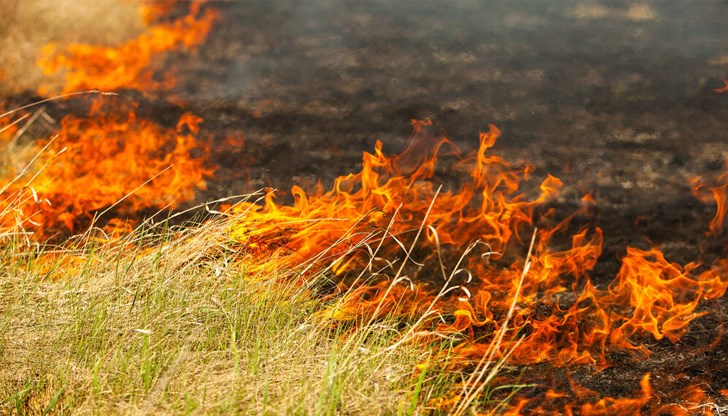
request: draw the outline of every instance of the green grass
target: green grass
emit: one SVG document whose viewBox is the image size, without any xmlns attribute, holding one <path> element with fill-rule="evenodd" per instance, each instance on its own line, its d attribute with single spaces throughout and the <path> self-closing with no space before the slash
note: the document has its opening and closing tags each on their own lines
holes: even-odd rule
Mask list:
<svg viewBox="0 0 728 416">
<path fill-rule="evenodd" d="M 251 272 L 252 260 L 226 240 L 227 230 L 222 223 L 210 222 L 174 231 L 130 237 L 126 243 L 106 244 L 87 241 L 77 244 L 78 250 L 65 249 L 55 253 L 49 248 L 40 256 L 35 248 L 14 241 L 2 246 L 0 277 L 0 414 L 304 414 L 429 414 L 437 411 L 427 406 L 465 378 L 461 373 L 443 370 L 443 355 L 414 342 L 402 342 L 408 330 L 399 319 L 368 320 L 357 323 L 334 323 L 321 312 L 336 299 L 325 302 L 289 278 L 291 271 L 269 269 L 264 275 Z M 415 365 L 427 363 L 425 372 L 415 372 Z"/>
</svg>

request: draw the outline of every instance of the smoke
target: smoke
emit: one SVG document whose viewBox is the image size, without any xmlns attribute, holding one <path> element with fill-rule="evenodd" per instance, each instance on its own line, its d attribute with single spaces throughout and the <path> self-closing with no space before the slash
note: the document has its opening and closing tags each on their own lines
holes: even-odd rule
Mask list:
<svg viewBox="0 0 728 416">
<path fill-rule="evenodd" d="M 46 0 L 0 0 L 0 13 L 3 17 L 0 21 L 0 97 L 37 89 L 42 85 L 48 85 L 58 81 L 59 74 L 54 74 L 52 78 L 43 73 L 35 64 L 42 48 L 51 41 L 61 45 L 77 42 L 100 44 L 115 44 L 138 35 L 144 26 L 138 12 L 138 1 L 100 0 L 56 0 L 51 2 Z"/>
</svg>

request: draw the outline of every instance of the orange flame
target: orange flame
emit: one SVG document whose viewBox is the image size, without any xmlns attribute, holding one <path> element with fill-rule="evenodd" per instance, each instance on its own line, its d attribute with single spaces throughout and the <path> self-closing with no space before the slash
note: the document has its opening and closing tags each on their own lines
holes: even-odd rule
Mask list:
<svg viewBox="0 0 728 416">
<path fill-rule="evenodd" d="M 701 415 L 714 415 L 711 406 L 706 404 L 709 400 L 703 389 L 694 385 L 688 386 L 668 396 L 656 392 L 650 383 L 651 376 L 648 372 L 640 379 L 640 392 L 627 398 L 601 397 L 597 392 L 580 385 L 571 380 L 568 393 L 549 390 L 543 395 L 549 400 L 536 402 L 525 399 L 519 399 L 516 404 L 501 414 L 514 416 L 523 414 L 605 416 L 610 415 L 665 415 L 678 416 Z M 583 404 L 574 404 L 573 399 L 583 402 Z"/>
<path fill-rule="evenodd" d="M 711 221 L 706 235 L 713 236 L 720 234 L 725 220 L 726 212 L 728 209 L 726 202 L 728 199 L 728 161 L 726 159 L 724 173 L 717 178 L 717 185 L 708 188 L 706 193 L 705 186 L 700 178 L 692 178 L 691 180 L 693 195 L 705 203 L 715 202 L 716 206 L 716 213 Z"/>
<path fill-rule="evenodd" d="M 150 27 L 149 31 L 117 47 L 107 47 L 85 44 L 74 44 L 63 47 L 52 44 L 47 45 L 38 61 L 38 65 L 49 75 L 63 69 L 65 81 L 62 92 L 66 93 L 83 90 L 96 89 L 108 91 L 122 88 L 137 89 L 141 91 L 170 89 L 175 83 L 175 79 L 168 71 L 162 80 L 155 78 L 155 72 L 152 68 L 153 58 L 163 53 L 181 49 L 191 50 L 204 41 L 218 16 L 217 12 L 210 8 L 203 8 L 204 2 L 199 1 L 189 3 L 189 13 L 169 23 L 159 23 Z M 142 8 L 142 15 L 146 22 L 156 21 L 173 10 L 173 2 L 164 2 Z M 40 95 L 47 95 L 49 88 L 41 88 Z"/>
<path fill-rule="evenodd" d="M 612 284 L 604 302 L 616 306 L 629 304 L 634 308 L 630 317 L 615 315 L 616 322 L 625 321 L 614 328 L 610 335 L 611 343 L 626 348 L 635 348 L 629 341 L 635 334 L 648 333 L 658 340 L 666 337 L 675 343 L 687 330 L 687 326 L 693 318 L 706 314 L 695 310 L 701 300 L 721 297 L 725 293 L 728 280 L 722 279 L 717 270 L 708 270 L 696 275 L 697 264 L 691 263 L 684 267 L 667 261 L 659 250 L 644 251 L 628 247 L 627 256 L 622 261 L 622 267 L 616 279 Z"/>
<path fill-rule="evenodd" d="M 440 134 L 431 138 L 432 121 L 413 121 L 414 131 L 410 147 L 399 155 L 391 158 L 384 155 L 381 142 L 377 142 L 374 154 L 364 153 L 362 171 L 337 178 L 331 191 L 323 192 L 321 186 L 316 194 L 309 195 L 299 187 L 292 188 L 294 200 L 293 206 L 282 206 L 274 203 L 274 193 L 269 193 L 263 206 L 243 204 L 237 209 L 248 213 L 232 228 L 233 238 L 262 238 L 269 242 L 285 242 L 285 248 L 294 253 L 293 261 L 309 259 L 340 237 L 350 232 L 349 227 L 366 224 L 375 228 L 385 228 L 396 212 L 397 220 L 388 234 L 397 236 L 406 235 L 418 227 L 421 214 L 428 210 L 430 202 L 434 201 L 426 224 L 432 227 L 427 239 L 433 242 L 436 234 L 440 244 L 452 244 L 479 239 L 489 245 L 492 251 L 497 252 L 505 248 L 514 236 L 518 238 L 518 230 L 521 224 L 531 224 L 534 208 L 557 195 L 562 183 L 550 175 L 541 183 L 539 195 L 531 199 L 518 192 L 519 177 L 527 177 L 532 168 L 516 169 L 500 158 L 484 154 L 500 133 L 493 125 L 488 133 L 481 134 L 481 149 L 474 159 L 464 160 L 463 165 L 470 161 L 475 162 L 469 173 L 472 179 L 457 192 L 438 192 L 432 182 L 439 153 L 447 146 L 457 152 L 449 140 Z M 359 237 L 353 236 L 354 245 Z"/>
<path fill-rule="evenodd" d="M 310 259 L 325 250 L 331 258 L 337 258 L 337 251 L 330 246 L 345 235 L 348 243 L 340 252 L 363 241 L 367 230 L 387 229 L 388 234 L 402 238 L 416 228 L 427 211 L 428 241 L 430 245 L 449 246 L 478 239 L 488 244 L 495 260 L 504 257 L 522 225 L 532 225 L 535 208 L 557 195 L 562 182 L 548 175 L 541 184 L 539 194 L 530 200 L 519 190 L 521 181 L 527 178 L 531 168 L 516 169 L 502 159 L 487 153 L 500 133 L 494 126 L 481 135 L 479 151 L 472 157 L 463 158 L 458 164 L 470 177 L 458 192 L 437 193 L 433 183 L 438 158 L 443 148 L 452 148 L 450 141 L 440 134 L 432 135 L 432 122 L 415 122 L 411 146 L 398 156 L 388 157 L 382 153 L 382 143 L 377 143 L 374 154 L 365 153 L 361 172 L 337 178 L 331 191 L 308 195 L 301 188 L 293 187 L 294 205 L 284 206 L 275 204 L 272 193 L 267 195 L 263 206 L 245 203 L 237 208 L 246 212 L 232 228 L 235 238 L 280 243 L 282 257 L 276 260 L 293 264 Z M 542 231 L 531 269 L 520 292 L 519 307 L 513 322 L 514 331 L 529 328 L 526 340 L 512 354 L 517 363 L 548 361 L 556 365 L 595 363 L 606 367 L 605 351 L 609 348 L 648 351 L 641 343 L 644 335 L 676 341 L 684 334 L 690 321 L 705 313 L 696 311 L 700 301 L 723 296 L 728 283 L 714 268 L 696 274 L 699 265 L 692 263 L 683 267 L 667 261 L 659 250 L 644 251 L 629 247 L 621 271 L 607 290 L 596 289 L 588 274 L 601 254 L 602 232 L 597 228 L 590 237 L 586 230 L 574 235 L 571 249 L 552 253 L 547 244 L 556 231 L 565 227 L 567 220 L 553 229 Z M 498 328 L 498 317 L 504 316 L 515 293 L 522 262 L 518 260 L 507 269 L 477 258 L 468 258 L 468 268 L 477 281 L 470 286 L 475 295 L 451 303 L 442 301 L 439 307 L 451 311 L 453 322 L 439 325 L 440 330 L 460 332 L 476 327 Z M 465 359 L 478 359 L 489 346 L 487 336 L 478 343 L 462 343 L 458 353 Z M 333 270 L 340 274 L 358 263 L 338 260 Z M 559 298 L 566 291 L 577 293 L 576 301 L 565 305 Z M 536 305 L 552 313 L 540 317 Z M 507 341 L 503 349 L 512 347 Z"/>
<path fill-rule="evenodd" d="M 489 152 L 500 132 L 493 126 L 480 136 L 480 147 L 473 155 L 460 158 L 454 170 L 464 175 L 463 183 L 457 191 L 439 192 L 435 185 L 439 160 L 461 154 L 428 120 L 413 122 L 412 144 L 402 153 L 392 157 L 386 156 L 379 141 L 373 154 L 364 153 L 362 171 L 337 178 L 331 190 L 308 194 L 299 187 L 292 188 L 293 206 L 275 204 L 273 192 L 265 196 L 263 206 L 245 202 L 234 208 L 244 213 L 233 220 L 231 235 L 256 250 L 262 250 L 274 264 L 296 265 L 314 259 L 330 259 L 330 270 L 342 277 L 338 291 L 346 290 L 346 274 L 372 265 L 372 256 L 390 259 L 390 263 L 409 256 L 406 250 L 422 223 L 426 237 L 415 250 L 427 262 L 452 249 L 463 242 L 479 240 L 487 247 L 486 257 L 467 255 L 458 274 L 461 291 L 451 291 L 449 296 L 433 297 L 439 276 L 424 274 L 413 280 L 412 290 L 382 280 L 351 288 L 337 309 L 327 312 L 333 320 L 350 320 L 376 312 L 389 313 L 397 303 L 405 316 L 423 310 L 422 305 L 434 302 L 434 310 L 445 316 L 444 322 L 429 321 L 440 332 L 462 335 L 463 341 L 453 348 L 462 368 L 479 361 L 488 352 L 514 297 L 518 293 L 517 306 L 498 356 L 509 354 L 513 363 L 547 362 L 554 366 L 593 364 L 602 369 L 608 366 L 607 352 L 618 349 L 649 354 L 647 344 L 652 340 L 678 341 L 692 320 L 707 313 L 699 307 L 704 301 L 724 296 L 728 283 L 722 261 L 709 268 L 693 262 L 683 266 L 668 261 L 659 249 L 644 250 L 628 247 L 620 271 L 606 289 L 593 284 L 590 274 L 602 252 L 602 229 L 583 230 L 572 236 L 571 248 L 553 251 L 550 241 L 567 228 L 570 217 L 542 232 L 521 288 L 517 284 L 524 265 L 516 251 L 524 226 L 534 225 L 537 208 L 557 196 L 562 182 L 548 175 L 535 192 L 521 190 L 532 168 L 517 168 Z M 647 375 L 642 383 L 642 395 L 634 399 L 601 399 L 577 409 L 582 414 L 634 413 L 654 398 Z M 585 210 L 595 202 L 588 195 L 581 200 Z M 444 399 L 440 404 L 446 407 L 453 400 Z M 504 268 L 502 263 L 513 258 L 511 265 Z M 523 336 L 518 344 L 516 334 Z"/>
<path fill-rule="evenodd" d="M 4 189 L 6 197 L 0 202 L 0 227 L 33 230 L 38 238 L 47 238 L 56 233 L 76 232 L 80 226 L 88 226 L 96 215 L 110 211 L 112 215 L 124 218 L 138 218 L 143 209 L 175 208 L 179 203 L 193 198 L 195 190 L 205 187 L 205 180 L 215 169 L 207 163 L 205 156 L 209 153 L 199 133 L 200 118 L 188 113 L 181 116 L 176 127 L 164 126 L 137 116 L 134 106 L 109 97 L 101 97 L 91 108 L 86 116 L 69 115 L 63 118 L 57 135 L 51 139 L 37 142 L 35 148 L 39 155 L 29 174 L 33 178 L 11 182 L 15 172 L 6 169 L 5 179 L 11 184 Z M 175 79 L 166 72 L 160 81 L 153 70 L 154 58 L 165 52 L 181 49 L 191 50 L 204 41 L 218 15 L 213 9 L 203 7 L 204 1 L 185 3 L 186 14 L 170 21 L 169 16 L 178 12 L 179 2 L 166 1 L 141 7 L 142 18 L 150 25 L 148 32 L 117 47 L 104 47 L 77 43 L 61 50 L 50 44 L 38 62 L 47 73 L 65 69 L 64 92 L 95 88 L 103 89 L 134 88 L 143 91 L 165 89 L 173 85 Z M 110 234 L 117 235 L 129 230 L 134 220 L 111 219 L 106 228 Z M 7 138 L 15 127 L 9 124 L 2 135 Z"/>
<path fill-rule="evenodd" d="M 416 290 L 412 291 L 401 285 L 390 286 L 391 282 L 383 281 L 375 285 L 359 287 L 347 293 L 341 304 L 324 311 L 324 315 L 336 321 L 350 321 L 384 316 L 395 311 L 400 316 L 415 318 L 421 315 L 426 308 L 428 303 L 432 300 L 432 296 L 427 294 L 421 294 Z"/>
<path fill-rule="evenodd" d="M 137 216 L 139 211 L 148 208 L 174 207 L 181 202 L 193 198 L 195 190 L 205 186 L 205 178 L 212 174 L 213 168 L 207 167 L 205 157 L 193 157 L 195 153 L 207 154 L 207 149 L 197 139 L 201 119 L 189 113 L 180 117 L 176 127 L 171 129 L 137 117 L 132 110 L 107 113 L 106 108 L 97 102 L 88 117 L 65 116 L 61 123 L 61 128 L 47 150 L 60 156 L 40 171 L 30 184 L 38 198 L 26 201 L 24 211 L 31 214 L 28 220 L 38 224 L 37 233 L 48 237 L 50 231 L 74 232 L 84 220 L 87 225 L 96 213 L 117 203 L 114 214 L 124 217 Z M 13 185 L 19 187 L 26 186 L 24 182 Z M 28 223 L 29 228 L 37 228 Z"/>
<path fill-rule="evenodd" d="M 495 355 L 522 364 L 546 362 L 555 367 L 587 363 L 602 369 L 609 365 L 608 352 L 618 350 L 647 354 L 650 340 L 677 341 L 685 334 L 691 321 L 706 314 L 702 302 L 723 296 L 728 286 L 727 261 L 720 260 L 710 267 L 696 263 L 681 265 L 668 261 L 658 248 L 644 250 L 628 247 L 619 272 L 607 287 L 589 276 L 602 253 L 603 233 L 599 228 L 581 230 L 572 235 L 570 247 L 556 249 L 573 216 L 539 232 L 539 242 L 529 260 L 530 268 L 519 285 L 526 262 L 521 251 L 523 232 L 539 223 L 553 220 L 553 212 L 545 207 L 559 195 L 563 183 L 548 174 L 535 187 L 529 180 L 534 168 L 517 166 L 489 153 L 501 133 L 494 125 L 480 135 L 478 151 L 465 155 L 429 121 L 414 121 L 410 146 L 397 156 L 387 156 L 378 140 L 373 153 L 364 153 L 361 171 L 337 178 L 327 192 L 321 183 L 313 194 L 297 186 L 292 187 L 293 205 L 279 205 L 270 191 L 260 204 L 245 202 L 235 205 L 230 234 L 261 258 L 260 267 L 304 266 L 326 268 L 339 277 L 335 293 L 346 293 L 335 307 L 322 312 L 333 321 L 348 321 L 394 313 L 413 319 L 428 314 L 427 328 L 459 338 L 451 366 L 465 368 L 487 355 L 499 330 L 508 332 Z M 57 231 L 74 232 L 110 208 L 117 217 L 135 217 L 140 210 L 173 207 L 192 197 L 214 170 L 201 155 L 209 152 L 199 139 L 201 118 L 186 112 L 173 128 L 140 118 L 131 107 L 111 101 L 115 109 L 97 102 L 86 117 L 65 116 L 57 138 L 38 143 L 60 158 L 38 170 L 30 188 L 17 182 L 7 189 L 19 198 L 0 201 L 0 212 L 22 211 L 26 217 L 0 215 L 0 231 L 12 228 L 21 217 L 24 226 L 46 237 Z M 131 88 L 143 91 L 168 89 L 176 83 L 172 74 L 155 74 L 155 56 L 176 50 L 193 49 L 203 42 L 219 14 L 201 2 L 191 2 L 186 15 L 164 23 L 180 3 L 166 0 L 142 8 L 142 19 L 150 25 L 148 32 L 115 48 L 76 44 L 61 48 L 49 44 L 38 63 L 48 73 L 65 70 L 64 91 Z M 661 403 L 646 374 L 640 384 L 640 392 L 633 398 L 599 398 L 596 392 L 572 383 L 570 394 L 549 390 L 545 398 L 555 401 L 574 396 L 581 402 L 556 409 L 537 407 L 544 412 L 588 415 L 654 413 L 679 414 L 686 406 Z M 725 220 L 728 185 L 728 168 L 716 186 L 706 188 L 696 179 L 692 190 L 701 201 L 715 201 L 718 208 L 707 235 L 718 235 Z M 703 389 L 692 386 L 678 393 L 678 401 L 695 404 L 706 399 Z M 451 257 L 461 244 L 472 244 L 450 272 L 442 256 Z M 442 189 L 436 185 L 441 174 L 461 177 L 457 189 Z M 112 234 L 129 231 L 131 222 L 112 218 L 106 227 Z M 534 406 L 528 399 L 520 399 L 507 414 L 518 414 Z M 4 142 L 17 128 L 0 119 Z M 581 198 L 584 211 L 596 202 L 588 195 Z M 454 159 L 451 170 L 443 171 L 442 159 Z M 360 279 L 362 269 L 372 271 L 373 279 Z M 439 402 L 444 409 L 457 399 L 450 398 Z M 411 276 L 400 275 L 407 265 Z"/>
<path fill-rule="evenodd" d="M 724 93 L 728 92 L 728 80 L 724 80 L 724 85 L 725 86 L 714 89 L 713 91 L 717 93 Z"/>
</svg>

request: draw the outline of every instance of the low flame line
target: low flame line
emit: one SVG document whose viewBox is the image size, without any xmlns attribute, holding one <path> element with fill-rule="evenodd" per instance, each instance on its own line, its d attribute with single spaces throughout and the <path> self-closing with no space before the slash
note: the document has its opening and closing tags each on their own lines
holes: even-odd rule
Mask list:
<svg viewBox="0 0 728 416">
<path fill-rule="evenodd" d="M 354 230 L 359 223 L 361 223 L 366 216 L 364 216 L 359 219 L 347 229 L 347 231 L 325 250 L 320 253 L 312 258 L 308 265 L 304 268 L 302 272 L 302 276 L 311 268 L 315 266 L 317 262 L 336 246 L 344 241 L 347 236 Z M 307 284 L 310 282 L 306 282 Z"/>
<path fill-rule="evenodd" d="M 351 287 L 355 287 L 355 286 L 363 277 L 366 272 L 372 270 L 373 263 L 377 255 L 380 251 L 388 234 L 392 235 L 392 238 L 397 238 L 391 234 L 390 230 L 393 225 L 396 218 L 402 206 L 401 202 L 392 215 L 389 223 L 384 230 L 384 234 L 379 240 L 376 249 L 371 250 L 371 254 L 368 263 L 366 267 L 362 268 L 362 270 L 354 281 Z M 371 237 L 373 238 L 376 236 L 372 235 Z M 367 245 L 368 249 L 370 247 Z"/>
<path fill-rule="evenodd" d="M 402 281 L 407 280 L 412 281 L 406 276 L 402 276 L 402 272 L 406 263 L 408 258 L 411 259 L 410 255 L 414 250 L 423 230 L 426 226 L 426 222 L 438 196 L 442 188 L 441 184 L 436 191 L 424 216 L 421 224 L 413 241 L 409 251 L 405 250 L 405 258 L 403 259 L 399 269 L 382 297 L 382 301 L 377 306 L 364 327 L 372 327 L 375 320 L 380 312 L 382 305 L 394 286 Z M 367 361 L 371 361 L 385 353 L 389 353 L 396 350 L 399 346 L 417 337 L 430 335 L 431 331 L 414 331 L 431 315 L 431 311 L 437 299 L 436 297 L 428 308 L 398 341 L 386 348 L 368 357 Z M 392 219 L 385 233 L 388 233 L 396 215 L 393 215 Z M 367 335 L 365 331 L 360 337 L 364 337 Z M 394 213 L 399 211 L 400 205 Z M 342 363 L 342 369 L 346 367 Z M 393 234 L 389 233 L 393 238 Z M 382 240 L 387 236 L 385 235 Z"/>
<path fill-rule="evenodd" d="M 441 184 L 435 193 L 427 210 L 423 218 L 421 228 L 420 226 L 411 245 L 409 250 L 405 252 L 406 258 L 402 262 L 399 269 L 396 274 L 391 285 L 387 289 L 382 299 L 386 299 L 395 284 L 397 284 L 406 264 L 406 260 L 411 258 L 411 253 L 413 252 L 425 226 L 436 200 L 442 188 Z M 370 326 L 380 311 L 382 304 L 383 303 L 379 303 L 368 323 Z"/>
</svg>

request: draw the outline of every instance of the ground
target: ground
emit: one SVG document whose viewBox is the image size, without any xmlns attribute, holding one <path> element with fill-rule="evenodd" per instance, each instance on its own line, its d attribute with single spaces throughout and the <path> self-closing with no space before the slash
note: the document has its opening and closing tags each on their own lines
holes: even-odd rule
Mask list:
<svg viewBox="0 0 728 416">
<path fill-rule="evenodd" d="M 372 151 L 375 139 L 383 140 L 385 152 L 395 153 L 406 146 L 412 118 L 432 118 L 460 147 L 477 147 L 477 134 L 492 122 L 504 133 L 493 151 L 511 161 L 535 164 L 537 175 L 553 174 L 565 181 L 565 200 L 590 193 L 598 200 L 600 219 L 608 224 L 607 238 L 616 238 L 615 231 L 634 244 L 646 237 L 657 243 L 671 242 L 681 251 L 697 245 L 713 207 L 704 208 L 690 196 L 689 176 L 715 177 L 721 172 L 728 149 L 723 127 L 728 114 L 724 96 L 714 92 L 728 72 L 728 51 L 722 41 L 728 34 L 723 18 L 728 7 L 721 2 L 587 3 L 553 2 L 355 2 L 340 4 L 325 2 L 215 2 L 224 15 L 199 55 L 183 66 L 178 93 L 205 118 L 208 129 L 243 132 L 246 143 L 217 159 L 224 168 L 211 184 L 210 196 L 270 185 L 286 190 L 294 183 L 313 184 L 320 178 L 327 182 L 360 166 L 362 151 Z M 636 219 L 645 217 L 645 224 L 633 225 Z"/>
<path fill-rule="evenodd" d="M 728 151 L 725 123 L 728 118 L 728 96 L 714 92 L 728 75 L 727 25 L 728 5 L 724 2 L 403 2 L 275 2 L 215 3 L 224 16 L 200 54 L 183 72 L 179 93 L 204 117 L 209 128 L 245 132 L 245 145 L 220 157 L 223 169 L 212 183 L 209 196 L 272 185 L 285 190 L 295 183 L 311 186 L 320 178 L 325 183 L 360 166 L 362 151 L 372 151 L 375 139 L 383 140 L 385 151 L 395 153 L 406 146 L 412 118 L 432 118 L 460 147 L 477 147 L 477 133 L 493 122 L 504 133 L 493 151 L 514 162 L 525 161 L 536 166 L 535 177 L 550 173 L 565 181 L 564 193 L 554 205 L 569 213 L 580 196 L 589 193 L 598 201 L 594 223 L 605 230 L 605 249 L 594 280 L 608 284 L 627 245 L 646 248 L 655 243 L 672 260 L 682 262 L 726 256 L 726 237 L 704 244 L 704 233 L 716 207 L 699 202 L 691 195 L 689 177 L 716 178 L 723 170 Z M 641 374 L 653 372 L 653 382 L 668 389 L 705 381 L 714 388 L 728 385 L 728 364 L 718 351 L 725 350 L 725 339 L 713 350 L 695 349 L 709 342 L 726 317 L 726 300 L 709 305 L 718 314 L 699 322 L 683 343 L 656 342 L 654 356 L 636 363 L 627 357 L 614 357 L 620 365 L 597 374 L 587 369 L 576 369 L 576 379 L 587 387 L 617 396 L 638 391 Z M 563 370 L 550 377 L 563 380 Z"/>
</svg>

